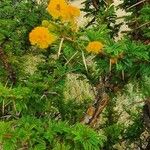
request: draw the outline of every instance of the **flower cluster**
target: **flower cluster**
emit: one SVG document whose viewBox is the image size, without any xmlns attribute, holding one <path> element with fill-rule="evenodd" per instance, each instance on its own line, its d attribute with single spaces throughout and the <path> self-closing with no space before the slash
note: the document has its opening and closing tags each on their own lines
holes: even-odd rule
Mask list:
<svg viewBox="0 0 150 150">
<path fill-rule="evenodd" d="M 48 48 L 49 45 L 53 43 L 56 39 L 56 38 L 53 34 L 49 32 L 48 28 L 42 27 L 37 27 L 35 28 L 31 31 L 29 35 L 29 39 L 32 45 L 37 45 L 39 47 L 45 49 L 43 48 Z"/>
<path fill-rule="evenodd" d="M 61 19 L 62 22 L 67 22 L 71 23 L 72 30 L 74 28 L 76 28 L 76 19 L 80 14 L 80 10 L 77 8 L 71 5 L 65 0 L 50 0 L 49 4 L 47 9 L 51 16 L 55 19 Z M 40 48 L 48 48 L 49 45 L 53 43 L 56 39 L 56 37 L 50 32 L 52 32 L 57 28 L 49 22 L 50 21 L 44 20 L 42 22 L 42 26 L 37 27 L 32 30 L 29 35 L 29 39 L 32 45 L 36 45 Z"/>
<path fill-rule="evenodd" d="M 80 16 L 80 9 L 77 8 L 69 4 L 64 0 L 50 0 L 49 4 L 47 9 L 49 13 L 54 19 L 58 19 L 59 18 L 64 22 L 71 22 L 71 23 L 75 21 L 76 18 Z"/>
<path fill-rule="evenodd" d="M 97 54 L 102 52 L 103 44 L 101 42 L 97 41 L 92 41 L 94 42 L 89 42 L 89 43 L 86 48 L 87 51 L 90 52 Z"/>
</svg>

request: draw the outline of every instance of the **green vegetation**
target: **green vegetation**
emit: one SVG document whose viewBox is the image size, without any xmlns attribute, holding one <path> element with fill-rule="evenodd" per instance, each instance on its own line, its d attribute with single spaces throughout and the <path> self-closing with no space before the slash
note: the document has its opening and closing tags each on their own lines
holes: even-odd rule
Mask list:
<svg viewBox="0 0 150 150">
<path fill-rule="evenodd" d="M 70 11 L 70 13 L 62 14 L 58 14 L 62 17 L 55 18 L 58 12 L 47 11 L 47 4 L 44 0 L 38 3 L 33 0 L 1 0 L 0 5 L 0 149 L 5 150 L 81 150 L 104 150 L 127 149 L 149 149 L 150 140 L 149 131 L 149 124 L 150 118 L 148 118 L 150 90 L 150 54 L 149 23 L 150 3 L 146 0 L 138 4 L 138 0 L 131 1 L 125 0 L 119 7 L 131 13 L 124 19 L 131 29 L 129 32 L 125 33 L 123 38 L 117 41 L 115 39 L 120 29 L 121 23 L 117 24 L 116 8 L 112 4 L 112 0 L 95 0 L 91 1 L 87 0 L 84 2 L 85 6 L 83 10 L 86 12 L 86 17 L 90 17 L 91 21 L 83 27 L 77 27 L 75 20 L 74 15 L 78 16 L 78 9 L 74 8 L 64 7 L 64 13 Z M 35 32 L 31 37 L 31 33 L 37 29 L 36 26 L 41 26 L 40 30 L 46 29 L 56 37 L 50 40 L 43 33 Z M 39 48 L 44 43 L 45 49 Z M 37 38 L 44 37 L 41 41 Z M 72 17 L 67 15 L 72 13 Z M 33 40 L 37 40 L 34 44 Z"/>
</svg>

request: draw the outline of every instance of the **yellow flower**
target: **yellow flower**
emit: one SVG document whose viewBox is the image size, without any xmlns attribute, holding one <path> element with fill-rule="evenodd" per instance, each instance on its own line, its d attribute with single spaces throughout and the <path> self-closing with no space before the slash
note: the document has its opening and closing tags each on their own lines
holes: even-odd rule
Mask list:
<svg viewBox="0 0 150 150">
<path fill-rule="evenodd" d="M 94 42 L 89 42 L 88 46 L 86 48 L 87 51 L 90 52 L 97 54 L 102 52 L 103 44 L 101 42 L 97 41 L 92 41 Z"/>
<path fill-rule="evenodd" d="M 67 5 L 66 1 L 64 0 L 50 0 L 49 4 L 47 9 L 49 13 L 53 18 L 58 19 L 59 17 L 62 18 L 66 9 Z"/>
<path fill-rule="evenodd" d="M 65 21 L 69 21 L 74 22 L 75 18 L 79 17 L 80 15 L 80 9 L 77 8 L 71 5 L 68 5 L 65 10 L 63 17 L 64 22 Z"/>
<path fill-rule="evenodd" d="M 50 2 L 47 9 L 48 9 L 49 14 L 55 19 L 61 18 L 60 19 L 64 22 L 74 22 L 75 18 L 80 16 L 80 9 L 77 8 L 69 4 L 64 0 L 50 0 Z"/>
<path fill-rule="evenodd" d="M 48 48 L 49 45 L 53 43 L 56 39 L 56 37 L 52 34 L 51 34 L 47 28 L 43 27 L 37 27 L 35 28 L 31 31 L 29 35 L 29 39 L 32 45 L 37 45 L 39 47 L 45 49 L 43 48 Z"/>
</svg>

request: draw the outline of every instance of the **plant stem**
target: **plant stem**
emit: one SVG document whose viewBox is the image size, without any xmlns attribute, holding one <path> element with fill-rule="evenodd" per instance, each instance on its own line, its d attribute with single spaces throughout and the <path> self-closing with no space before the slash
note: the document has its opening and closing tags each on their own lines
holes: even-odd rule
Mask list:
<svg viewBox="0 0 150 150">
<path fill-rule="evenodd" d="M 62 46 L 64 39 L 65 38 L 61 38 L 61 41 L 59 46 L 58 55 L 58 59 L 61 53 Z"/>
</svg>

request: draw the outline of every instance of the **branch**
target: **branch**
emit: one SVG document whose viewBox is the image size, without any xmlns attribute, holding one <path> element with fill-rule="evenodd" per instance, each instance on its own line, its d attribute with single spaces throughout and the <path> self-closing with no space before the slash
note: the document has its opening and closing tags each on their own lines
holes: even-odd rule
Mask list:
<svg viewBox="0 0 150 150">
<path fill-rule="evenodd" d="M 150 22 L 147 22 L 143 24 L 136 28 L 132 30 L 124 30 L 120 32 L 123 33 L 127 33 L 131 32 L 131 33 L 138 29 L 142 28 L 142 27 L 147 25 L 150 24 Z"/>
<path fill-rule="evenodd" d="M 150 20 L 149 22 L 147 22 L 134 29 L 135 30 L 136 30 L 146 25 L 150 24 Z"/>
<path fill-rule="evenodd" d="M 99 8 L 99 1 L 97 0 L 92 0 L 92 4 L 97 11 Z"/>
<path fill-rule="evenodd" d="M 104 109 L 107 105 L 109 100 L 109 96 L 108 95 L 105 91 L 106 87 L 105 81 L 99 81 L 101 82 L 97 85 L 96 90 L 97 88 L 97 93 L 95 99 L 93 103 L 93 105 L 92 105 L 88 108 L 84 117 L 81 122 L 81 123 L 90 125 L 91 127 L 95 127 L 98 121 L 98 119 L 100 115 Z"/>
<path fill-rule="evenodd" d="M 140 1 L 129 7 L 126 9 L 128 10 L 142 3 L 146 1 L 147 0 L 144 0 Z"/>
<path fill-rule="evenodd" d="M 87 28 L 91 25 L 92 25 L 93 21 L 94 23 L 96 19 L 95 17 L 84 27 Z"/>
</svg>

